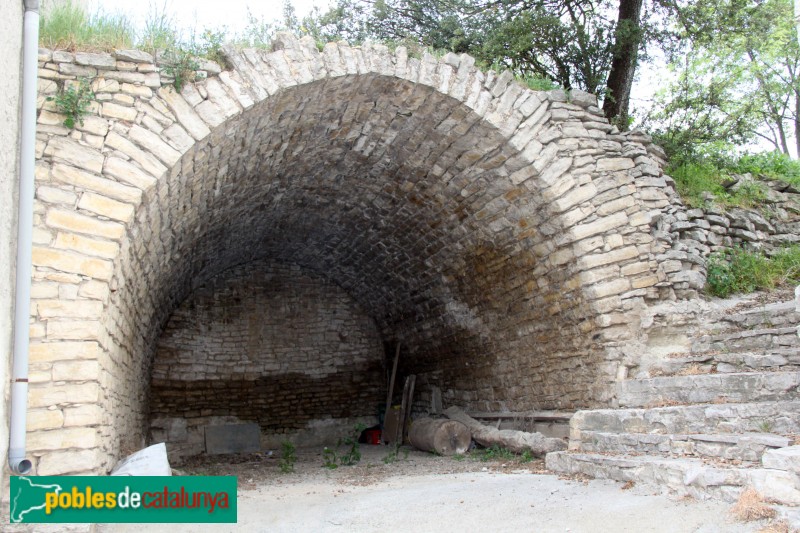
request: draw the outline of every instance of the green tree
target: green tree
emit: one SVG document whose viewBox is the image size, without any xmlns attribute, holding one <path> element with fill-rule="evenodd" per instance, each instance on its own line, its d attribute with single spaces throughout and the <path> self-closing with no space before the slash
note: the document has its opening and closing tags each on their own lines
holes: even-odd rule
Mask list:
<svg viewBox="0 0 800 533">
<path fill-rule="evenodd" d="M 648 25 L 642 24 L 643 0 L 339 0 L 336 7 L 316 19 L 315 28 L 320 35 L 329 36 L 333 30 L 350 40 L 359 41 L 368 38 L 416 43 L 431 48 L 470 53 L 486 66 L 502 66 L 524 77 L 546 78 L 567 89 L 581 89 L 607 97 L 604 108 L 609 119 L 620 117 L 619 124 L 626 126 L 630 90 L 643 45 L 650 34 Z"/>
<path fill-rule="evenodd" d="M 785 154 L 800 150 L 800 55 L 791 0 L 701 0 L 681 4 L 674 2 L 670 5 L 684 45 L 675 50 L 670 67 L 674 73 L 675 81 L 659 94 L 651 119 L 660 125 L 657 131 L 664 142 L 676 152 L 687 153 L 696 148 L 713 144 L 724 138 L 733 145 L 756 141 L 767 142 Z"/>
</svg>

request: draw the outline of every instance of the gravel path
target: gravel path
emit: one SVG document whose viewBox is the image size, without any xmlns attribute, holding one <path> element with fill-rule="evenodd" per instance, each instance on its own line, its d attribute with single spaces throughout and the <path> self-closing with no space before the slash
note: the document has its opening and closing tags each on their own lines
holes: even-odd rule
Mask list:
<svg viewBox="0 0 800 533">
<path fill-rule="evenodd" d="M 303 532 L 487 532 L 703 532 L 756 532 L 766 524 L 740 524 L 731 519 L 730 504 L 669 497 L 638 486 L 628 487 L 615 481 L 567 479 L 543 473 L 541 462 L 521 463 L 516 460 L 492 460 L 484 462 L 468 458 L 460 460 L 411 451 L 406 456 L 401 452 L 397 461 L 385 465 L 386 448 L 363 446 L 363 461 L 357 466 L 329 470 L 321 467 L 321 456 L 314 452 L 300 452 L 295 474 L 280 474 L 276 459 L 249 456 L 238 463 L 208 460 L 185 467 L 187 474 L 235 475 L 239 477 L 238 523 L 226 525 L 175 524 L 147 526 L 146 532 Z M 99 532 L 142 532 L 141 525 L 114 524 L 100 527 Z"/>
</svg>

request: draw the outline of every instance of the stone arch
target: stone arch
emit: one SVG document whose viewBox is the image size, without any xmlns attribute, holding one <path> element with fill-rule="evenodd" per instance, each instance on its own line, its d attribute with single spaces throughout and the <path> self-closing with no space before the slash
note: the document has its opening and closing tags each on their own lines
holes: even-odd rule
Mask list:
<svg viewBox="0 0 800 533">
<path fill-rule="evenodd" d="M 161 85 L 160 73 L 145 53 L 129 51 L 112 55 L 47 53 L 41 58 L 43 93 L 56 90 L 50 80 L 93 75 L 99 101 L 94 114 L 73 133 L 59 126 L 60 118 L 45 105 L 40 117 L 33 316 L 30 444 L 41 474 L 104 470 L 120 453 L 141 445 L 146 431 L 152 366 L 159 336 L 172 313 L 205 283 L 239 266 L 270 259 L 326 279 L 346 292 L 370 316 L 384 342 L 404 342 L 403 370 L 417 374 L 422 392 L 439 386 L 447 402 L 483 411 L 609 405 L 637 306 L 691 288 L 671 271 L 663 253 L 671 247 L 670 236 L 657 228 L 658 212 L 672 207 L 665 178 L 646 138 L 620 134 L 605 121 L 591 94 L 530 91 L 505 74 L 480 72 L 469 55 L 409 58 L 406 51 L 368 43 L 359 49 L 332 42 L 319 53 L 312 40 L 281 35 L 271 50 L 226 50 L 232 69 L 187 86 L 180 93 Z"/>
</svg>

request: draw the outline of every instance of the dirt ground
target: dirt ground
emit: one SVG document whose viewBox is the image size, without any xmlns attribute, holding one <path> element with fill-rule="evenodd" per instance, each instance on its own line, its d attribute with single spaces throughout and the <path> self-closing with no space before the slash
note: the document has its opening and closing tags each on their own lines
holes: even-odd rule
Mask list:
<svg viewBox="0 0 800 533">
<path fill-rule="evenodd" d="M 459 458 L 443 457 L 404 448 L 393 458 L 386 447 L 361 445 L 362 458 L 359 465 L 325 469 L 321 450 L 299 450 L 293 473 L 280 473 L 278 451 L 271 456 L 264 454 L 197 459 L 181 468 L 187 475 L 234 475 L 238 477 L 238 523 L 225 525 L 175 524 L 145 526 L 148 532 L 375 532 L 521 532 L 755 532 L 766 526 L 766 522 L 741 524 L 732 520 L 730 504 L 669 497 L 638 486 L 627 486 L 614 481 L 561 478 L 545 472 L 542 460 L 523 462 L 519 458 L 497 457 L 481 460 L 476 452 Z M 141 532 L 143 526 L 134 524 L 111 524 L 99 527 L 100 532 Z"/>
</svg>

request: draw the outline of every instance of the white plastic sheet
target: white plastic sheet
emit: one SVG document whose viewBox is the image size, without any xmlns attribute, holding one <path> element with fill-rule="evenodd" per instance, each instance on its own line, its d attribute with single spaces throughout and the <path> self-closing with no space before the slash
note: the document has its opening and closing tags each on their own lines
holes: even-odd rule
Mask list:
<svg viewBox="0 0 800 533">
<path fill-rule="evenodd" d="M 172 476 L 171 468 L 168 461 L 167 452 L 165 443 L 159 443 L 136 452 L 122 460 L 115 466 L 110 475 L 115 476 Z"/>
</svg>

